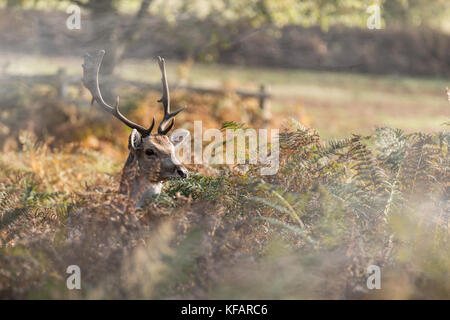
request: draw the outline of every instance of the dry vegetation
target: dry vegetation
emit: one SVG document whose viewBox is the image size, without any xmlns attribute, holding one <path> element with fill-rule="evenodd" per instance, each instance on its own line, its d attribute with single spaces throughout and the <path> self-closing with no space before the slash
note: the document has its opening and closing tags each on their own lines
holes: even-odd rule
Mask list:
<svg viewBox="0 0 450 320">
<path fill-rule="evenodd" d="M 432 133 L 409 133 L 389 128 L 380 128 L 368 136 L 354 135 L 346 139 L 323 141 L 317 132 L 294 121 L 287 121 L 280 137 L 280 170 L 275 176 L 260 176 L 258 167 L 246 168 L 191 166 L 191 178 L 168 182 L 162 194 L 145 208 L 134 211 L 117 193 L 119 171 L 124 160 L 128 132 L 121 124 L 92 109 L 60 103 L 46 88 L 27 88 L 26 96 L 20 87 L 7 90 L 2 102 L 0 143 L 3 151 L 0 155 L 0 298 L 333 298 L 450 298 L 450 252 L 448 199 L 449 183 L 448 131 Z M 254 102 L 240 100 L 232 95 L 217 97 L 178 93 L 173 99 L 194 107 L 179 116 L 177 124 L 191 130 L 192 120 L 203 120 L 205 127 L 219 127 L 226 121 L 245 122 L 248 127 L 276 126 L 288 115 L 280 113 L 271 122 L 263 118 Z M 126 98 L 137 94 L 124 94 L 123 111 L 135 118 L 149 119 L 156 109 L 156 92 L 131 100 Z M 66 267 L 72 264 L 80 266 L 82 273 L 82 290 L 69 291 L 66 287 Z M 382 290 L 366 290 L 366 268 L 372 264 L 380 265 L 382 272 Z M 295 117 L 303 123 L 301 109 Z"/>
<path fill-rule="evenodd" d="M 417 78 L 404 76 L 325 72 L 317 72 L 294 69 L 284 69 L 197 63 L 192 64 L 191 60 L 181 61 L 168 61 L 167 70 L 173 92 L 178 83 L 200 87 L 213 88 L 225 87 L 230 91 L 238 89 L 254 92 L 258 90 L 259 83 L 266 84 L 274 98 L 271 102 L 273 114 L 278 118 L 271 121 L 273 127 L 279 127 L 287 116 L 299 119 L 300 114 L 302 124 L 310 125 L 317 129 L 321 136 L 326 139 L 347 137 L 353 133 L 370 134 L 375 126 L 388 126 L 402 129 L 409 133 L 416 131 L 429 133 L 437 130 L 450 116 L 449 105 L 443 94 L 443 88 L 448 85 L 448 79 L 439 77 Z M 70 76 L 81 78 L 80 57 L 50 57 L 43 55 L 15 54 L 0 54 L 0 66 L 7 66 L 5 75 L 55 75 L 59 68 L 65 68 Z M 144 60 L 127 60 L 117 67 L 117 73 L 126 80 L 145 81 L 159 84 L 159 72 L 153 59 Z M 74 99 L 78 99 L 80 92 L 73 87 L 68 94 Z M 222 102 L 212 99 L 205 108 Z M 26 85 L 21 84 L 23 92 L 29 89 Z M 80 103 L 76 103 L 73 108 L 79 109 Z M 237 111 L 230 107 L 233 114 Z M 153 99 L 150 105 L 154 105 Z"/>
</svg>

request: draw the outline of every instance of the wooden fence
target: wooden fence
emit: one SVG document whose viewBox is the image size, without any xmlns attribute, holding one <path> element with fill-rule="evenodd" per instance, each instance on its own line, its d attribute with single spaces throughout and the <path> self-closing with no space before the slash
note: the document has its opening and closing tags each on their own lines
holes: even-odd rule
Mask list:
<svg viewBox="0 0 450 320">
<path fill-rule="evenodd" d="M 59 69 L 57 73 L 53 75 L 34 75 L 30 76 L 22 75 L 11 75 L 4 72 L 0 78 L 2 78 L 7 81 L 33 84 L 34 83 L 50 85 L 54 87 L 59 98 L 66 99 L 68 90 L 67 89 L 71 86 L 76 86 L 80 87 L 82 84 L 80 77 L 68 75 L 65 69 Z M 265 85 L 261 84 L 258 92 L 251 92 L 243 90 L 236 90 L 234 93 L 244 98 L 253 98 L 258 99 L 259 107 L 264 110 L 267 110 L 268 106 L 268 100 L 272 98 Z M 150 83 L 128 80 L 116 77 L 108 82 L 118 86 L 128 86 L 140 88 L 144 90 L 161 90 L 161 83 Z M 200 94 L 213 94 L 220 95 L 225 93 L 224 89 L 203 88 L 194 86 L 178 85 L 171 88 L 172 91 L 183 90 L 194 92 Z"/>
</svg>

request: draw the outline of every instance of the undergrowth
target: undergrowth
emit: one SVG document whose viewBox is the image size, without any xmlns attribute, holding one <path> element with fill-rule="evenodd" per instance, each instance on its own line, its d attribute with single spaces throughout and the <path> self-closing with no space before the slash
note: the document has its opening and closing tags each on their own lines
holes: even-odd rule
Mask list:
<svg viewBox="0 0 450 320">
<path fill-rule="evenodd" d="M 315 131 L 292 121 L 280 135 L 280 169 L 274 176 L 260 176 L 258 166 L 252 165 L 243 173 L 237 174 L 235 168 L 223 166 L 215 169 L 216 175 L 193 173 L 188 179 L 168 181 L 162 193 L 142 209 L 131 208 L 116 192 L 120 166 L 99 153 L 72 145 L 62 149 L 52 149 L 25 132 L 20 135 L 22 150 L 2 153 L 0 160 L 0 297 L 6 298 L 355 298 L 450 298 L 450 265 L 448 192 L 449 182 L 448 131 L 431 134 L 409 133 L 390 128 L 378 128 L 371 136 L 357 136 L 324 142 Z M 69 291 L 66 287 L 66 267 L 73 264 L 80 266 L 82 273 L 82 290 Z M 367 290 L 367 267 L 376 264 L 382 271 L 382 290 Z"/>
</svg>

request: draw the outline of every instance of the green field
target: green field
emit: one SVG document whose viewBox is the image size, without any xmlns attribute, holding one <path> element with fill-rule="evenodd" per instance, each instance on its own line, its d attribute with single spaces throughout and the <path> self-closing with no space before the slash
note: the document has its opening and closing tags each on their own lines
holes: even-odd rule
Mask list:
<svg viewBox="0 0 450 320">
<path fill-rule="evenodd" d="M 408 132 L 417 131 L 431 132 L 443 129 L 442 124 L 448 120 L 450 113 L 449 106 L 445 93 L 445 87 L 450 85 L 450 79 L 436 78 L 419 78 L 400 76 L 386 76 L 279 69 L 257 68 L 238 66 L 229 66 L 213 64 L 195 64 L 190 67 L 176 61 L 169 61 L 168 66 L 168 75 L 174 87 L 181 77 L 185 83 L 197 86 L 219 88 L 225 86 L 256 91 L 260 84 L 266 84 L 273 95 L 272 108 L 274 114 L 280 111 L 289 112 L 290 108 L 301 107 L 305 114 L 309 125 L 317 129 L 322 136 L 326 138 L 333 136 L 342 137 L 354 133 L 369 133 L 377 126 L 389 126 L 401 128 Z M 1 67 L 8 63 L 7 72 L 13 74 L 53 74 L 61 67 L 66 68 L 68 73 L 81 76 L 81 68 L 82 58 L 52 58 L 43 56 L 11 55 L 2 55 L 0 59 Z M 127 79 L 158 83 L 160 77 L 156 62 L 149 59 L 145 61 L 128 60 L 117 69 L 117 73 Z"/>
</svg>

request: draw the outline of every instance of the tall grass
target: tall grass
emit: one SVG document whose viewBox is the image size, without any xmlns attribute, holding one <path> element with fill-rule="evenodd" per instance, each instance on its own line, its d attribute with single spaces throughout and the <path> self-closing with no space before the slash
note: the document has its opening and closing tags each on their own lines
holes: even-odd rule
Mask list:
<svg viewBox="0 0 450 320">
<path fill-rule="evenodd" d="M 450 298 L 450 260 L 448 198 L 449 164 L 448 149 L 450 137 L 448 131 L 432 133 L 406 133 L 398 129 L 380 128 L 368 136 L 353 135 L 347 138 L 323 141 L 317 132 L 292 120 L 280 134 L 280 169 L 275 176 L 260 176 L 259 166 L 253 165 L 244 173 L 231 167 L 190 167 L 195 172 L 188 179 L 171 181 L 166 184 L 161 195 L 140 210 L 129 207 L 125 199 L 116 193 L 121 162 L 77 143 L 56 148 L 49 139 L 44 143 L 27 130 L 18 135 L 18 148 L 0 154 L 0 297 L 5 298 L 284 298 L 368 299 L 373 298 Z M 82 273 L 82 290 L 69 291 L 66 287 L 66 267 L 73 264 L 80 266 Z M 379 265 L 382 273 L 381 290 L 369 290 L 366 285 L 368 265 Z M 222 122 L 220 103 L 208 121 Z M 126 131 L 118 136 L 126 139 Z"/>
</svg>

